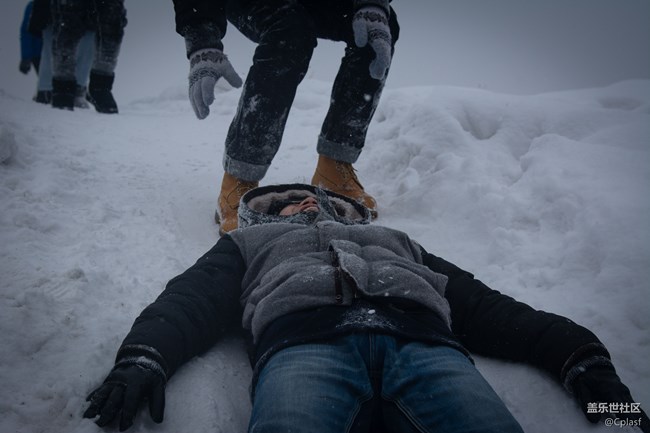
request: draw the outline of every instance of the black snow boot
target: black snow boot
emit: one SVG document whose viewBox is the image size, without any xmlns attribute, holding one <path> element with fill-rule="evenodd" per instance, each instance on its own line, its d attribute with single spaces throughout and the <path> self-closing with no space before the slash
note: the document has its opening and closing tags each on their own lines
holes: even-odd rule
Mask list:
<svg viewBox="0 0 650 433">
<path fill-rule="evenodd" d="M 34 101 L 38 103 L 47 104 L 51 104 L 52 100 L 52 93 L 51 91 L 43 90 L 39 90 L 33 98 Z"/>
<path fill-rule="evenodd" d="M 74 80 L 53 78 L 52 83 L 53 90 L 52 91 L 52 106 L 56 108 L 71 110 L 71 112 L 74 108 L 74 102 L 76 90 L 76 81 Z"/>
<path fill-rule="evenodd" d="M 115 100 L 111 92 L 114 80 L 114 75 L 106 75 L 93 70 L 90 75 L 87 98 L 89 102 L 93 104 L 97 112 L 111 114 L 118 113 L 118 108 Z"/>
</svg>

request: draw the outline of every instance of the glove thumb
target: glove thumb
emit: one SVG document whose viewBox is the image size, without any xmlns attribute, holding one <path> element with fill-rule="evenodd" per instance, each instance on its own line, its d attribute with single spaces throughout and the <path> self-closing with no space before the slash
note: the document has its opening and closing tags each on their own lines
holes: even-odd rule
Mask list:
<svg viewBox="0 0 650 433">
<path fill-rule="evenodd" d="M 204 117 L 210 112 L 208 106 L 212 104 L 215 98 L 214 95 L 216 80 L 212 77 L 208 77 L 203 78 L 200 82 L 200 96 L 202 100 L 204 108 L 208 111 L 207 112 Z"/>
<path fill-rule="evenodd" d="M 391 55 L 391 47 L 384 41 L 380 39 L 377 39 L 370 43 L 375 53 L 375 59 L 371 63 L 369 68 L 371 77 L 375 79 L 380 80 L 384 78 L 390 65 L 392 56 Z"/>
<path fill-rule="evenodd" d="M 165 395 L 165 386 L 163 382 L 158 382 L 154 387 L 151 393 L 149 401 L 149 407 L 150 415 L 153 421 L 157 423 L 161 423 L 164 417 Z"/>
<path fill-rule="evenodd" d="M 231 63 L 226 62 L 225 67 L 223 74 L 224 79 L 232 86 L 235 88 L 239 88 L 242 86 L 243 82 L 241 78 L 237 73 Z"/>
<path fill-rule="evenodd" d="M 580 407 L 588 421 L 592 423 L 597 423 L 600 419 L 601 415 L 598 413 L 588 413 L 588 403 L 596 401 L 593 398 L 592 393 L 590 389 L 580 377 L 575 380 L 573 391 L 580 405 Z"/>
</svg>

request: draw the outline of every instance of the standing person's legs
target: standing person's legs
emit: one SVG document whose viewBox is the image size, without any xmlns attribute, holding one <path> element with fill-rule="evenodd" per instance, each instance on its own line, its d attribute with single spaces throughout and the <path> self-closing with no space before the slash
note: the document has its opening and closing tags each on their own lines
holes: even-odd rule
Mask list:
<svg viewBox="0 0 650 433">
<path fill-rule="evenodd" d="M 356 162 L 365 142 L 367 130 L 376 110 L 387 76 L 380 80 L 372 78 L 369 71 L 370 64 L 376 56 L 370 45 L 360 48 L 355 45 L 352 28 L 353 9 L 342 11 L 344 15 L 340 19 L 345 25 L 337 27 L 339 31 L 339 35 L 328 35 L 327 28 L 319 29 L 327 38 L 345 41 L 347 46 L 338 72 L 333 85 L 330 106 L 322 127 L 318 143 L 318 153 L 334 159 L 350 163 Z M 399 37 L 399 27 L 395 11 L 391 9 L 389 19 L 389 24 L 393 49 Z"/>
<path fill-rule="evenodd" d="M 357 344 L 358 336 L 350 336 L 325 343 L 305 344 L 284 349 L 272 356 L 261 372 L 255 388 L 249 432 L 254 433 L 270 432 L 321 433 L 346 433 L 351 431 L 363 403 L 371 399 L 373 391 L 367 371 L 366 361 Z"/>
<path fill-rule="evenodd" d="M 80 40 L 87 26 L 86 22 L 87 18 L 87 7 L 86 0 L 52 0 L 51 4 L 52 22 L 52 62 L 53 78 L 58 79 L 73 80 L 76 63 L 77 48 Z"/>
<path fill-rule="evenodd" d="M 444 346 L 433 346 L 417 342 L 402 344 L 399 339 L 384 337 L 387 346 L 382 379 L 383 418 L 389 431 L 409 433 L 460 433 L 465 432 L 482 433 L 523 433 L 522 429 L 496 393 L 464 354 L 450 347 Z"/>
<path fill-rule="evenodd" d="M 314 10 L 313 14 L 322 18 L 316 20 L 318 37 L 339 41 L 344 41 L 347 45 L 339 70 L 333 85 L 329 110 L 323 123 L 317 146 L 319 160 L 311 183 L 356 199 L 369 208 L 373 217 L 377 218 L 377 204 L 374 198 L 365 192 L 353 169 L 351 164 L 357 161 L 365 143 L 367 130 L 377 108 L 386 78 L 375 79 L 370 76 L 370 65 L 376 54 L 369 44 L 361 49 L 355 45 L 352 24 L 354 13 L 353 1 L 339 2 L 338 8 L 317 3 L 309 3 Z M 391 8 L 388 20 L 393 50 L 399 35 L 399 26 L 395 12 Z"/>
<path fill-rule="evenodd" d="M 82 37 L 79 43 L 77 55 L 77 61 L 75 73 L 77 84 L 81 86 L 87 86 L 90 72 L 93 62 L 95 54 L 95 43 L 96 33 L 92 31 L 86 31 Z"/>
<path fill-rule="evenodd" d="M 234 230 L 238 226 L 237 212 L 240 198 L 249 190 L 256 187 L 267 171 L 280 146 L 289 112 L 294 100 L 296 89 L 306 73 L 316 41 L 312 20 L 299 3 L 282 0 L 257 0 L 245 2 L 228 2 L 228 20 L 250 39 L 258 43 L 248 75 L 243 87 L 237 110 L 226 137 L 223 165 L 224 171 L 215 219 L 220 226 L 220 234 Z"/>
<path fill-rule="evenodd" d="M 92 63 L 93 63 L 95 51 L 95 41 L 96 33 L 93 31 L 86 31 L 80 41 L 77 54 L 77 63 L 75 71 L 76 82 L 77 84 L 74 105 L 78 108 L 88 108 L 89 106 L 87 99 L 87 87 Z"/>
<path fill-rule="evenodd" d="M 38 78 L 36 95 L 34 99 L 37 102 L 47 104 L 51 104 L 52 82 L 52 30 L 51 26 L 48 26 L 42 30 L 42 44 L 40 70 Z"/>
<path fill-rule="evenodd" d="M 52 105 L 57 108 L 73 109 L 76 89 L 75 73 L 77 50 L 79 42 L 87 26 L 87 0 L 52 0 L 51 4 L 52 22 L 52 85 L 53 89 L 52 96 Z"/>
<path fill-rule="evenodd" d="M 106 75 L 113 75 L 115 70 L 124 34 L 124 29 L 127 25 L 126 10 L 124 6 L 124 0 L 95 0 L 96 10 L 96 42 L 94 59 L 92 67 L 92 71 Z"/>
<path fill-rule="evenodd" d="M 313 51 L 317 43 L 314 25 L 311 17 L 300 3 L 275 0 L 260 0 L 248 2 L 229 2 L 227 19 L 247 37 L 258 44 L 253 57 L 253 62 L 244 85 L 236 114 L 230 126 L 226 140 L 226 151 L 224 155 L 224 169 L 235 177 L 249 181 L 258 181 L 263 178 L 280 145 L 286 122 L 298 85 L 305 76 Z"/>
<path fill-rule="evenodd" d="M 118 112 L 118 108 L 112 93 L 112 89 L 115 77 L 115 70 L 124 33 L 124 29 L 127 23 L 124 0 L 95 0 L 96 23 L 95 52 L 92 68 L 88 85 L 88 99 L 95 107 L 96 111 L 109 114 Z"/>
<path fill-rule="evenodd" d="M 41 55 L 41 66 L 38 80 L 37 91 L 52 91 L 52 30 L 51 26 L 47 26 L 42 32 L 42 42 L 43 40 Z"/>
</svg>

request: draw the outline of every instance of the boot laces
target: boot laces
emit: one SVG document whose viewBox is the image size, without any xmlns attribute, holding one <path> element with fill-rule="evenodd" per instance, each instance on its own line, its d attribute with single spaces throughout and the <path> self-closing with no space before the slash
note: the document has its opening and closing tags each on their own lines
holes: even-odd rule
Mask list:
<svg viewBox="0 0 650 433">
<path fill-rule="evenodd" d="M 257 182 L 251 181 L 240 180 L 238 179 L 234 189 L 228 194 L 226 201 L 229 207 L 234 210 L 238 208 L 241 197 L 247 192 L 257 187 Z M 234 205 L 230 200 L 234 193 L 236 199 Z"/>
<path fill-rule="evenodd" d="M 345 182 L 351 181 L 357 185 L 361 190 L 364 190 L 356 174 L 356 169 L 349 163 L 338 161 L 337 160 L 336 165 L 337 171 L 342 174 L 342 176 Z"/>
</svg>

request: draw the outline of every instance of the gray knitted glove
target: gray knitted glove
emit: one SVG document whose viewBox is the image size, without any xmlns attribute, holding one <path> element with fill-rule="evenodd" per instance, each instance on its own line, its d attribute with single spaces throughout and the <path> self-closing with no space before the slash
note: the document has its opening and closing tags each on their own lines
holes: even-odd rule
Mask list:
<svg viewBox="0 0 650 433">
<path fill-rule="evenodd" d="M 242 80 L 236 72 L 226 56 L 221 50 L 211 48 L 196 51 L 190 57 L 189 90 L 189 98 L 195 113 L 199 119 L 203 119 L 207 117 L 209 113 L 209 106 L 214 102 L 214 88 L 218 80 L 222 77 L 232 86 L 238 88 L 242 86 Z"/>
<path fill-rule="evenodd" d="M 352 24 L 355 42 L 358 47 L 365 47 L 368 43 L 375 52 L 375 58 L 370 65 L 370 73 L 371 77 L 379 80 L 384 78 L 391 62 L 391 36 L 390 29 L 388 25 L 388 17 L 386 13 L 382 8 L 374 6 L 366 6 L 359 9 L 355 14 L 353 18 Z"/>
</svg>

